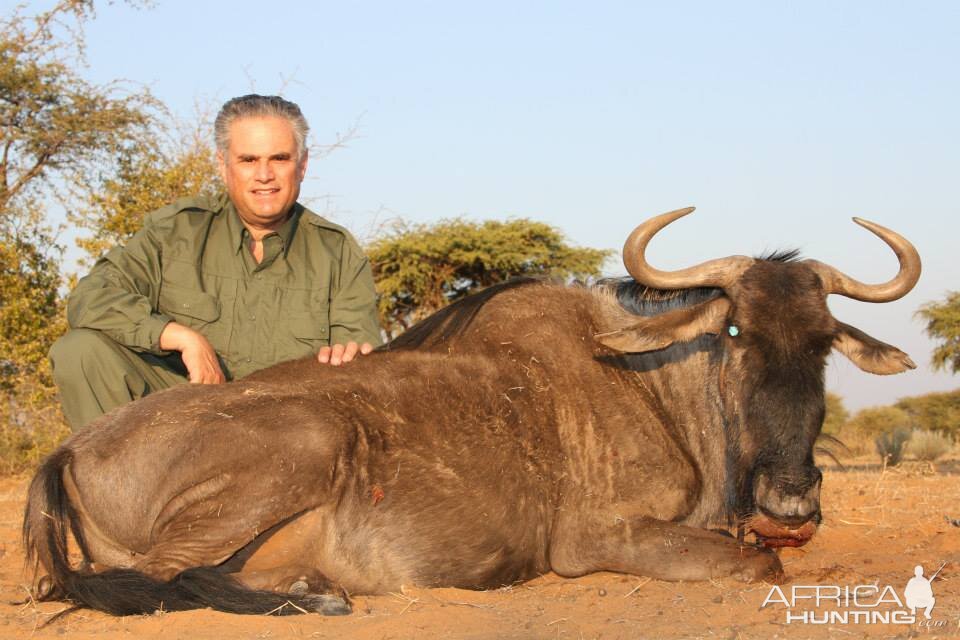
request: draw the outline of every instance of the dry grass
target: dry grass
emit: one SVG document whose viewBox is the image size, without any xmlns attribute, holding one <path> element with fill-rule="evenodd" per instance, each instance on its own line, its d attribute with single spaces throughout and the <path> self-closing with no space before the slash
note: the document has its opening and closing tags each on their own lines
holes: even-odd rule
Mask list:
<svg viewBox="0 0 960 640">
<path fill-rule="evenodd" d="M 836 456 L 842 459 L 856 458 L 871 454 L 875 454 L 875 446 L 873 437 L 869 435 L 849 429 L 832 436 L 841 444 L 837 446 L 827 442 L 824 446 L 827 448 Z"/>
<path fill-rule="evenodd" d="M 907 449 L 908 453 L 918 460 L 925 461 L 933 461 L 938 459 L 949 453 L 953 447 L 953 441 L 948 437 L 942 434 L 935 432 L 923 430 L 915 430 L 913 434 Z"/>
<path fill-rule="evenodd" d="M 819 449 L 826 449 L 830 452 L 817 451 L 817 464 L 831 466 L 875 467 L 879 469 L 883 467 L 883 461 L 877 450 L 876 434 L 866 434 L 849 430 L 835 437 L 840 443 L 818 442 Z M 912 430 L 910 439 L 905 445 L 899 466 L 912 465 L 917 462 L 930 463 L 960 456 L 960 447 L 949 436 L 925 430 Z M 888 460 L 887 466 L 895 466 Z"/>
</svg>

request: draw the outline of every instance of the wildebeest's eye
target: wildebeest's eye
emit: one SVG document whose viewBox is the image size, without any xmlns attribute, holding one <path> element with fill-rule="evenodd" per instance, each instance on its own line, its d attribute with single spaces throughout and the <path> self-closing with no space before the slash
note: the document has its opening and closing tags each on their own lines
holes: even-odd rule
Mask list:
<svg viewBox="0 0 960 640">
<path fill-rule="evenodd" d="M 727 330 L 728 334 L 732 337 L 735 337 L 739 335 L 740 331 L 739 327 L 735 326 L 737 325 L 730 325 L 728 326 Z"/>
</svg>

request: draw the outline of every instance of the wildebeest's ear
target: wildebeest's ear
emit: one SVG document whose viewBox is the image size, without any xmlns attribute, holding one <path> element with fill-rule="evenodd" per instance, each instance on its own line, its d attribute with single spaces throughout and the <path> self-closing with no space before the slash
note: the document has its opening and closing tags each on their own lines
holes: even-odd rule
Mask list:
<svg viewBox="0 0 960 640">
<path fill-rule="evenodd" d="M 687 308 L 675 310 L 651 317 L 645 317 L 634 324 L 618 330 L 594 335 L 595 339 L 606 346 L 622 352 L 637 353 L 662 349 L 676 342 L 690 341 L 706 333 L 719 333 L 723 329 L 730 306 L 729 300 L 725 297 L 720 297 Z"/>
<path fill-rule="evenodd" d="M 842 353 L 861 369 L 867 372 L 882 375 L 896 374 L 917 367 L 908 355 L 892 345 L 886 344 L 847 324 L 838 321 L 838 331 L 833 343 L 833 348 Z"/>
</svg>

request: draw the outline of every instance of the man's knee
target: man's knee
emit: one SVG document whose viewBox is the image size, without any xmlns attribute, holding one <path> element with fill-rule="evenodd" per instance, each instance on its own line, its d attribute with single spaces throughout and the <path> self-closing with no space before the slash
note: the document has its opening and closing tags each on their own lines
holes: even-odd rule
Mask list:
<svg viewBox="0 0 960 640">
<path fill-rule="evenodd" d="M 60 393 L 63 410 L 71 428 L 75 430 L 89 423 L 107 411 L 144 395 L 147 390 L 146 383 L 134 360 L 124 346 L 120 345 L 101 332 L 87 329 L 71 330 L 54 343 L 49 352 L 53 368 L 53 377 Z"/>
<path fill-rule="evenodd" d="M 53 368 L 54 377 L 58 385 L 64 380 L 72 378 L 83 372 L 85 368 L 94 363 L 101 365 L 106 361 L 115 360 L 119 355 L 118 350 L 123 348 L 101 332 L 88 329 L 77 329 L 69 331 L 55 342 L 50 348 L 49 355 Z"/>
</svg>

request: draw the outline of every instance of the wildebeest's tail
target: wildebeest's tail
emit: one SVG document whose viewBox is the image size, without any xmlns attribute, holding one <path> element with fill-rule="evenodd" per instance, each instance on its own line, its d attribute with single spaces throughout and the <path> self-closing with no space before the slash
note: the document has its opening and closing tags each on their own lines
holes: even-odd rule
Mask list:
<svg viewBox="0 0 960 640">
<path fill-rule="evenodd" d="M 205 608 L 240 614 L 275 614 L 286 615 L 313 612 L 335 615 L 349 613 L 350 607 L 345 595 L 291 595 L 249 589 L 231 577 L 211 567 L 189 568 L 165 583 L 132 569 L 113 569 L 99 573 L 72 568 L 68 555 L 68 529 L 73 535 L 86 563 L 90 560 L 79 519 L 69 500 L 62 480 L 64 469 L 73 460 L 73 451 L 62 446 L 42 464 L 30 486 L 23 526 L 23 538 L 28 562 L 36 573 L 41 567 L 47 574 L 36 589 L 36 597 L 41 600 L 67 599 L 79 605 L 118 615 L 126 615 Z"/>
<path fill-rule="evenodd" d="M 22 532 L 27 561 L 37 573 L 38 565 L 47 571 L 47 578 L 36 594 L 43 599 L 51 599 L 63 594 L 64 587 L 72 573 L 68 559 L 67 528 L 72 526 L 79 534 L 79 525 L 69 504 L 62 480 L 63 469 L 72 461 L 73 453 L 70 449 L 61 447 L 43 462 L 30 485 Z M 78 540 L 83 548 L 81 532 Z"/>
</svg>

